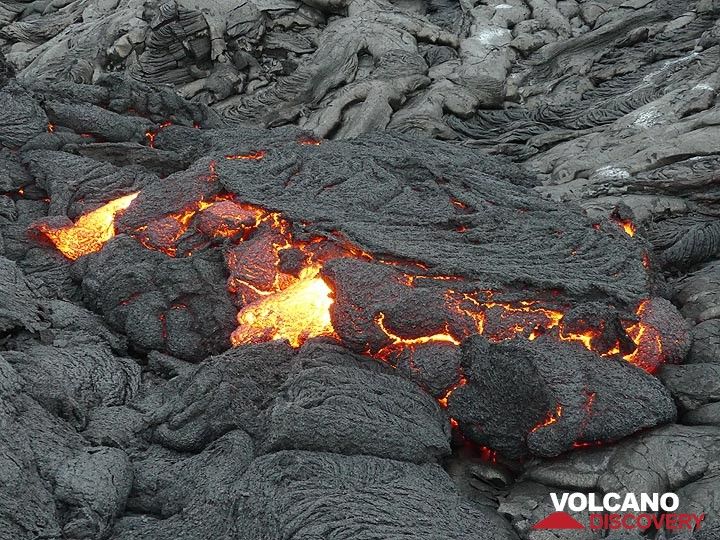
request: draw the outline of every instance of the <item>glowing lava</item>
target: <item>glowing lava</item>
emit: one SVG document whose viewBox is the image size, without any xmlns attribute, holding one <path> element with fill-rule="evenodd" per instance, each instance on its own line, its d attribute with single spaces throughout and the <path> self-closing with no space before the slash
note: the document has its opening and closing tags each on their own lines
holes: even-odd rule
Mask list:
<svg viewBox="0 0 720 540">
<path fill-rule="evenodd" d="M 654 327 L 643 322 L 643 316 L 647 308 L 648 302 L 643 300 L 635 312 L 640 321 L 626 328 L 627 333 L 636 346 L 635 350 L 631 353 L 622 357 L 627 361 L 638 366 L 647 371 L 653 373 L 657 367 L 658 362 L 653 360 L 657 358 L 663 359 L 663 346 L 662 337 L 659 331 Z"/>
<path fill-rule="evenodd" d="M 48 239 L 62 253 L 71 260 L 75 260 L 82 256 L 99 251 L 104 245 L 109 240 L 115 235 L 115 228 L 114 224 L 116 216 L 122 211 L 128 208 L 132 201 L 138 196 L 137 192 L 113 200 L 95 210 L 83 215 L 72 225 L 56 228 L 51 227 L 45 224 L 39 226 L 38 231 Z"/>
<path fill-rule="evenodd" d="M 635 225 L 631 220 L 626 218 L 622 218 L 616 215 L 610 217 L 628 236 L 633 237 L 635 236 L 637 229 Z"/>
<path fill-rule="evenodd" d="M 235 200 L 235 195 L 224 193 L 190 202 L 184 209 L 162 215 L 128 233 L 145 247 L 172 256 L 189 256 L 197 249 L 222 242 L 229 276 L 226 287 L 238 306 L 237 327 L 231 337 L 232 345 L 284 339 L 296 348 L 312 337 L 323 336 L 336 337 L 330 312 L 335 293 L 320 274 L 323 265 L 333 259 L 347 257 L 400 267 L 404 287 L 414 288 L 424 279 L 443 286 L 447 320 L 426 335 L 400 335 L 382 311 L 375 313 L 372 323 L 388 338 L 381 350 L 367 351 L 378 359 L 387 360 L 400 350 L 441 342 L 457 346 L 469 335 L 480 334 L 495 342 L 521 337 L 533 340 L 544 334 L 562 341 L 575 341 L 603 356 L 619 355 L 628 352 L 618 342 L 607 350 L 596 350 L 595 344 L 602 336 L 603 328 L 571 329 L 564 327 L 566 306 L 547 307 L 537 299 L 509 303 L 493 300 L 494 291 L 459 292 L 449 287 L 453 282 L 464 281 L 460 276 L 430 275 L 426 266 L 420 262 L 380 261 L 335 233 L 330 237 L 315 237 L 301 241 L 293 238 L 292 225 L 277 212 Z M 116 199 L 81 217 L 72 225 L 56 227 L 46 223 L 36 228 L 71 261 L 98 250 L 115 235 L 115 221 L 118 214 L 129 207 L 138 192 Z M 622 358 L 649 371 L 655 368 L 664 351 L 660 333 L 653 327 L 643 323 L 644 303 L 637 310 L 638 321 L 623 323 L 623 329 L 637 348 Z M 265 149 L 224 156 L 227 160 L 258 161 L 267 156 Z M 446 403 L 451 393 L 466 382 L 463 373 L 458 373 L 458 380 L 439 401 Z M 629 221 L 616 220 L 628 234 L 633 236 L 636 227 Z M 219 177 L 211 160 L 207 180 L 214 181 Z M 460 211 L 467 209 L 466 203 L 451 197 L 450 202 Z M 300 144 L 318 145 L 320 141 L 301 139 Z M 157 132 L 148 132 L 151 145 Z M 162 123 L 158 132 L 171 124 Z"/>
<path fill-rule="evenodd" d="M 279 291 L 244 307 L 238 314 L 237 318 L 239 325 L 231 337 L 232 345 L 237 346 L 243 344 L 285 339 L 294 347 L 298 347 L 310 337 L 327 336 L 335 335 L 331 321 L 330 307 L 333 303 L 332 290 L 319 275 L 319 267 L 309 267 L 302 270 L 294 283 Z"/>
<path fill-rule="evenodd" d="M 226 155 L 224 159 L 231 160 L 252 160 L 256 161 L 264 158 L 266 154 L 266 150 L 258 150 L 260 151 L 255 151 L 245 154 L 238 154 Z"/>
<path fill-rule="evenodd" d="M 381 311 L 375 319 L 375 324 L 381 329 L 384 334 L 394 341 L 391 346 L 396 345 L 404 346 L 422 344 L 434 342 L 448 342 L 454 345 L 460 345 L 460 342 L 446 330 L 446 332 L 412 338 L 403 338 L 393 333 L 387 329 L 384 323 L 385 315 Z"/>
<path fill-rule="evenodd" d="M 563 406 L 557 403 L 555 410 L 551 412 L 549 412 L 545 419 L 532 428 L 530 432 L 534 432 L 540 429 L 557 423 L 562 416 L 563 412 Z"/>
</svg>

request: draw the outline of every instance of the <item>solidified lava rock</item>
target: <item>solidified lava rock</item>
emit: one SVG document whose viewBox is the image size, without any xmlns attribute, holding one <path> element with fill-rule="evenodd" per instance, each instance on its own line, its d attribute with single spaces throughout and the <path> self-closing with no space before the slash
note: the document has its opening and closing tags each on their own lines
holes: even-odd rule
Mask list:
<svg viewBox="0 0 720 540">
<path fill-rule="evenodd" d="M 149 417 L 145 420 L 153 429 L 152 439 L 166 447 L 183 452 L 197 452 L 221 435 L 234 429 L 242 429 L 258 439 L 264 433 L 265 427 L 260 413 L 268 408 L 281 385 L 288 376 L 290 368 L 291 349 L 283 343 L 269 343 L 232 349 L 218 356 L 210 358 L 198 368 L 176 378 L 169 388 L 144 396 L 135 406 Z"/>
<path fill-rule="evenodd" d="M 430 462 L 450 453 L 449 440 L 449 424 L 437 403 L 414 384 L 393 374 L 376 372 L 352 366 L 351 359 L 340 356 L 338 364 L 305 368 L 287 380 L 277 396 L 269 414 L 268 434 L 263 445 L 266 451 L 297 449 L 337 452 L 348 455 L 363 454 L 415 462 Z M 350 356 L 347 352 L 338 355 Z"/>
<path fill-rule="evenodd" d="M 679 493 L 682 512 L 706 512 L 703 529 L 674 539 L 717 540 L 720 533 L 720 307 L 719 44 L 719 0 L 516 0 L 484 2 L 353 0 L 160 0 L 0 0 L 0 412 L 0 539 L 186 540 L 385 538 L 544 540 L 645 538 L 597 531 L 537 531 L 531 526 L 551 511 L 550 491 Z M 287 337 L 272 326 L 231 335 L 240 324 L 263 314 L 262 300 L 307 277 L 325 302 L 319 339 L 303 334 L 302 301 L 290 317 L 301 321 L 297 346 L 259 341 Z M 42 227 L 61 229 L 123 197 L 135 197 L 99 227 L 105 238 L 82 255 L 65 256 L 51 245 Z"/>
<path fill-rule="evenodd" d="M 716 426 L 699 426 L 671 425 L 647 432 L 614 445 L 603 446 L 584 452 L 576 452 L 551 460 L 535 460 L 527 466 L 526 478 L 560 489 L 574 490 L 578 488 L 590 492 L 639 492 L 652 493 L 675 492 L 681 501 L 677 513 L 690 513 L 705 514 L 701 529 L 693 532 L 691 538 L 701 540 L 710 540 L 717 537 L 720 527 L 719 515 L 720 503 L 717 497 L 717 489 L 720 482 L 718 451 L 720 447 L 720 432 Z M 526 507 L 537 508 L 534 504 L 526 499 Z M 521 495 L 524 489 L 518 485 L 517 494 Z"/>
<path fill-rule="evenodd" d="M 255 496 L 245 497 L 238 511 L 237 532 L 242 539 L 279 538 L 291 533 L 306 538 L 329 538 L 341 533 L 352 537 L 385 538 L 404 537 L 426 539 L 442 538 L 459 539 L 511 539 L 515 534 L 491 524 L 482 507 L 462 499 L 442 469 L 434 464 L 419 465 L 367 456 L 346 456 L 339 454 L 316 452 L 284 451 L 260 457 L 251 464 L 243 480 L 244 489 Z"/>
<path fill-rule="evenodd" d="M 192 258 L 170 258 L 161 253 L 146 249 L 130 238 L 119 236 L 109 243 L 98 256 L 88 260 L 82 279 L 83 292 L 89 303 L 97 309 L 114 328 L 125 333 L 132 344 L 142 350 L 158 349 L 167 351 L 183 358 L 199 359 L 211 352 L 218 352 L 227 348 L 230 332 L 234 329 L 236 311 L 231 302 L 225 287 L 225 267 L 219 252 L 207 251 Z"/>
<path fill-rule="evenodd" d="M 113 538 L 119 540 L 170 540 L 196 532 L 224 539 L 226 532 L 232 526 L 237 501 L 246 496 L 240 485 L 240 479 L 254 457 L 253 441 L 248 434 L 240 430 L 233 430 L 217 439 L 198 454 L 181 457 L 155 445 L 139 454 L 134 463 L 134 478 L 133 489 L 128 500 L 128 509 L 135 513 L 142 513 L 145 517 L 128 516 L 119 521 L 115 527 Z M 151 519 L 147 515 L 158 516 Z"/>
<path fill-rule="evenodd" d="M 165 178 L 157 177 L 151 164 L 118 165 L 111 141 L 84 157 L 74 155 L 75 149 L 42 132 L 20 157 L 50 196 L 49 218 L 37 219 L 37 214 L 24 213 L 17 221 L 29 224 L 31 236 L 20 239 L 19 247 L 36 242 L 42 228 L 66 226 L 65 216 L 74 219 L 108 199 L 140 192 L 115 218 L 116 235 L 100 253 L 87 256 L 67 270 L 60 264 L 52 277 L 73 295 L 68 275 L 81 282 L 82 296 L 140 351 L 161 350 L 177 356 L 197 360 L 226 348 L 235 320 L 233 311 L 251 301 L 244 294 L 228 295 L 228 281 L 253 282 L 264 291 L 273 285 L 277 269 L 291 277 L 299 273 L 286 254 L 276 266 L 269 250 L 284 240 L 269 236 L 267 243 L 259 242 L 264 224 L 238 244 L 237 239 L 253 227 L 249 215 L 240 216 L 228 199 L 283 216 L 295 240 L 310 242 L 318 238 L 339 249 L 350 244 L 367 255 L 363 261 L 330 261 L 322 272 L 353 296 L 335 305 L 338 313 L 351 303 L 364 301 L 363 281 L 344 271 L 332 271 L 332 265 L 372 263 L 362 272 L 397 280 L 408 273 L 456 277 L 460 291 L 494 290 L 496 300 L 550 299 L 559 306 L 604 297 L 621 316 L 628 316 L 642 298 L 649 296 L 652 283 L 642 263 L 642 247 L 612 226 L 598 227 L 575 206 L 558 207 L 529 188 L 535 181 L 518 167 L 468 148 L 402 135 L 374 134 L 351 140 L 304 144 L 303 134 L 289 130 L 261 130 L 195 129 L 175 124 L 148 131 L 154 150 L 181 156 L 186 164 Z M 381 296 L 379 287 L 368 298 L 364 325 L 373 325 L 381 308 L 391 329 L 404 337 L 428 330 L 440 334 L 447 324 L 461 336 L 472 334 L 472 323 L 442 308 L 444 290 L 419 282 Z M 83 130 L 100 135 L 109 123 L 99 101 L 77 89 L 75 108 L 83 111 Z M 357 352 L 363 352 L 367 341 L 374 351 L 388 344 L 387 338 L 368 326 L 367 335 L 342 330 L 349 317 L 339 315 L 334 321 L 342 338 Z M 47 276 L 48 269 L 28 251 L 17 259 L 27 271 Z M 57 116 L 53 136 L 80 129 Z M 104 92 L 134 96 L 138 89 L 118 86 Z M 24 101 L 42 96 L 37 89 L 24 92 Z M 37 102 L 25 111 L 40 110 L 48 102 Z M 206 216 L 200 210 L 214 203 L 219 205 Z M 135 134 L 115 142 L 133 144 Z M 215 234 L 212 222 L 228 233 Z M 248 251 L 256 243 L 260 252 Z"/>
<path fill-rule="evenodd" d="M 40 318 L 40 306 L 22 272 L 13 261 L 0 256 L 0 272 L 3 276 L 0 286 L 0 331 L 6 331 L 15 327 L 24 327 L 30 330 L 40 330 L 43 325 Z"/>
<path fill-rule="evenodd" d="M 258 161 L 218 160 L 216 168 L 220 183 L 243 200 L 282 211 L 292 222 L 309 222 L 308 232 L 329 235 L 337 231 L 376 257 L 422 262 L 437 274 L 457 275 L 485 284 L 487 288 L 522 287 L 548 290 L 557 286 L 572 295 L 589 295 L 598 290 L 621 300 L 631 301 L 645 289 L 645 278 L 638 253 L 616 236 L 595 230 L 582 214 L 570 208 L 561 210 L 536 197 L 534 193 L 517 185 L 529 182 L 522 172 L 463 148 L 409 137 L 376 134 L 351 141 L 325 142 L 318 146 L 297 144 L 293 139 L 269 145 L 260 138 L 233 141 L 230 137 L 217 138 L 214 145 L 231 150 L 266 149 L 267 155 Z M 582 244 L 584 256 L 574 258 L 568 267 L 570 251 Z M 371 190 L 366 181 L 366 174 L 374 174 Z"/>
<path fill-rule="evenodd" d="M 465 435 L 475 442 L 494 449 L 511 458 L 518 458 L 531 454 L 550 457 L 571 449 L 575 443 L 618 440 L 641 429 L 674 421 L 676 414 L 675 404 L 669 392 L 658 380 L 641 369 L 621 360 L 600 358 L 576 344 L 561 344 L 542 338 L 532 342 L 518 340 L 497 344 L 488 343 L 484 338 L 477 336 L 464 341 L 462 364 L 466 383 L 453 391 L 448 400 L 448 414 L 457 420 Z"/>
</svg>

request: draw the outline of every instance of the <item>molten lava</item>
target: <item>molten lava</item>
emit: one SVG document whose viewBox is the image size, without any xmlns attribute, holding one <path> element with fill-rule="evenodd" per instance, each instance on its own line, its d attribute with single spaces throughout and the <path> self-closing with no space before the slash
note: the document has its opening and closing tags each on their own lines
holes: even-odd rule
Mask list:
<svg viewBox="0 0 720 540">
<path fill-rule="evenodd" d="M 321 275 L 323 265 L 334 258 L 353 258 L 400 268 L 402 287 L 414 288 L 430 281 L 443 289 L 447 323 L 434 325 L 435 330 L 427 335 L 400 335 L 382 311 L 375 313 L 372 323 L 388 338 L 383 348 L 369 352 L 381 360 L 389 360 L 398 350 L 439 342 L 458 345 L 469 335 L 480 334 L 495 342 L 520 337 L 533 340 L 544 334 L 562 341 L 575 341 L 603 356 L 620 355 L 627 352 L 627 346 L 605 344 L 605 350 L 597 349 L 603 329 L 590 326 L 570 329 L 564 322 L 566 306 L 549 308 L 534 299 L 508 303 L 494 300 L 494 291 L 459 292 L 449 287 L 454 283 L 463 281 L 463 277 L 431 275 L 422 262 L 381 261 L 343 238 L 339 233 L 332 233 L 333 239 L 317 237 L 301 241 L 293 237 L 291 224 L 278 213 L 239 201 L 231 194 L 220 194 L 190 203 L 181 210 L 163 215 L 128 233 L 144 246 L 172 257 L 190 256 L 195 249 L 223 242 L 229 275 L 227 288 L 239 309 L 236 328 L 231 337 L 232 345 L 284 339 L 297 348 L 310 338 L 320 336 L 337 337 L 330 317 L 335 293 Z M 98 251 L 115 233 L 115 219 L 139 194 L 135 193 L 116 199 L 81 217 L 72 225 L 56 227 L 46 224 L 37 227 L 70 260 Z M 636 348 L 623 359 L 651 371 L 663 354 L 660 332 L 643 322 L 644 303 L 637 310 L 638 321 L 623 323 L 623 329 Z M 262 161 L 266 150 L 224 156 L 229 160 Z M 439 400 L 444 405 L 453 391 L 467 382 L 462 372 L 457 381 Z M 466 203 L 451 197 L 450 202 L 459 212 L 468 208 Z M 630 236 L 635 233 L 635 226 L 629 221 L 619 223 Z M 218 180 L 214 160 L 209 167 L 208 181 Z M 301 139 L 300 144 L 316 144 L 320 141 Z M 152 145 L 156 132 L 150 132 L 147 138 Z M 158 132 L 170 124 L 162 123 Z"/>
<path fill-rule="evenodd" d="M 238 154 L 226 155 L 224 159 L 231 160 L 252 160 L 256 161 L 264 158 L 266 154 L 266 150 L 258 150 L 260 151 L 255 151 L 245 154 Z"/>
<path fill-rule="evenodd" d="M 636 314 L 640 321 L 627 327 L 626 332 L 636 345 L 635 350 L 631 353 L 622 357 L 627 361 L 638 366 L 647 371 L 653 373 L 657 367 L 658 362 L 652 360 L 658 358 L 663 359 L 663 345 L 661 333 L 654 327 L 643 322 L 643 316 L 647 308 L 647 301 L 642 301 L 638 307 Z"/>
<path fill-rule="evenodd" d="M 384 323 L 385 315 L 381 311 L 375 319 L 375 323 L 382 331 L 382 332 L 392 340 L 392 344 L 390 347 L 399 345 L 402 346 L 416 345 L 434 342 L 448 342 L 458 346 L 461 343 L 453 336 L 452 336 L 446 327 L 446 332 L 412 338 L 404 338 L 397 335 L 387 329 Z"/>
<path fill-rule="evenodd" d="M 137 192 L 113 200 L 95 210 L 83 215 L 72 225 L 55 228 L 45 224 L 39 226 L 38 231 L 44 236 L 62 253 L 71 260 L 75 260 L 82 256 L 99 251 L 104 245 L 109 240 L 115 235 L 115 218 L 121 211 L 125 210 L 138 195 Z"/>
<path fill-rule="evenodd" d="M 531 429 L 531 432 L 534 432 L 540 429 L 551 425 L 557 423 L 562 416 L 563 412 L 563 406 L 557 403 L 555 410 L 548 413 L 545 419 L 540 422 Z"/>
<path fill-rule="evenodd" d="M 238 314 L 237 318 L 239 325 L 230 338 L 234 347 L 243 344 L 285 339 L 294 347 L 298 347 L 310 337 L 327 336 L 335 335 L 331 321 L 330 307 L 333 303 L 332 290 L 319 275 L 319 267 L 304 268 L 295 282 L 281 290 L 244 307 Z"/>
<path fill-rule="evenodd" d="M 635 225 L 631 219 L 621 217 L 615 213 L 616 214 L 611 215 L 611 218 L 628 236 L 633 237 L 635 236 L 637 229 Z"/>
<path fill-rule="evenodd" d="M 146 139 L 149 147 L 155 149 L 155 141 L 156 137 L 160 131 L 172 125 L 172 121 L 163 121 L 159 126 L 158 130 L 148 130 L 145 134 Z"/>
</svg>

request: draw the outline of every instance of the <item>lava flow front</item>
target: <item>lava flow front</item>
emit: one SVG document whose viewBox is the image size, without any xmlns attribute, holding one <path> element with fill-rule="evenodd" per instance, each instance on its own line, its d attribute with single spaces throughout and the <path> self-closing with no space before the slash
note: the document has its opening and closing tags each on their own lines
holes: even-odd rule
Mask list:
<svg viewBox="0 0 720 540">
<path fill-rule="evenodd" d="M 333 325 L 333 308 L 338 292 L 323 273 L 324 265 L 333 259 L 353 259 L 392 270 L 393 291 L 386 296 L 400 298 L 429 283 L 438 300 L 436 312 L 428 316 L 442 319 L 432 324 L 432 331 L 417 333 L 418 324 L 410 333 L 404 331 L 380 309 L 369 314 L 367 324 L 380 337 L 374 347 L 367 345 L 361 351 L 386 361 L 399 351 L 439 342 L 457 345 L 470 335 L 481 334 L 496 342 L 519 337 L 533 340 L 542 335 L 549 335 L 561 341 L 574 341 L 603 356 L 619 355 L 649 371 L 655 369 L 662 358 L 663 346 L 660 332 L 643 321 L 645 303 L 638 308 L 637 319 L 611 325 L 603 321 L 579 324 L 567 320 L 567 306 L 549 306 L 536 300 L 505 303 L 494 300 L 494 291 L 459 292 L 450 287 L 463 279 L 456 276 L 433 276 L 420 264 L 382 261 L 344 240 L 316 236 L 302 241 L 294 238 L 292 225 L 277 212 L 236 200 L 232 194 L 220 194 L 195 201 L 182 210 L 169 213 L 127 232 L 146 248 L 162 252 L 171 257 L 188 256 L 200 249 L 222 245 L 228 274 L 227 289 L 238 308 L 237 327 L 230 338 L 233 345 L 285 339 L 294 347 L 300 347 L 308 338 L 323 336 L 346 341 Z M 42 222 L 35 228 L 70 260 L 96 252 L 115 235 L 115 220 L 139 194 L 131 193 L 82 216 L 74 224 L 57 227 Z M 263 152 L 226 157 L 230 159 L 263 160 Z M 212 163 L 210 180 L 217 179 Z"/>
</svg>

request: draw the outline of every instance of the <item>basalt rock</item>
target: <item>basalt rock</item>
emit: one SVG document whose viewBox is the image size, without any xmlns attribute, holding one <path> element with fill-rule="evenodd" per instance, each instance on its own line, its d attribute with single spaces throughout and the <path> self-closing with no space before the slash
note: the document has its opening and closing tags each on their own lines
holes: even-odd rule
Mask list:
<svg viewBox="0 0 720 540">
<path fill-rule="evenodd" d="M 470 439 L 515 459 L 530 454 L 548 457 L 557 455 L 577 445 L 599 441 L 618 440 L 640 429 L 674 421 L 676 413 L 675 406 L 669 393 L 658 380 L 625 361 L 599 358 L 576 345 L 552 344 L 543 339 L 531 342 L 515 341 L 494 345 L 479 337 L 473 337 L 464 342 L 462 364 L 465 383 L 457 387 L 448 398 L 448 412 L 459 424 Z M 625 397 L 621 400 L 617 399 L 621 392 Z"/>
<path fill-rule="evenodd" d="M 19 326 L 36 332 L 43 327 L 40 314 L 40 303 L 33 293 L 22 272 L 13 261 L 0 256 L 0 270 L 4 276 L 0 285 L 0 330 L 5 331 Z"/>
<path fill-rule="evenodd" d="M 720 202 L 718 0 L 545 1 L 347 0 L 118 0 L 0 0 L 0 363 L 0 539 L 81 538 L 94 540 L 324 538 L 638 539 L 603 531 L 541 531 L 532 526 L 552 510 L 549 492 L 676 492 L 683 512 L 706 513 L 703 529 L 690 533 L 652 532 L 653 539 L 717 539 L 720 397 L 718 390 Z M 97 223 L 89 239 L 82 224 Z"/>
<path fill-rule="evenodd" d="M 689 353 L 687 363 L 718 363 L 720 360 L 720 320 L 716 319 L 712 319 L 702 322 L 693 327 L 693 344 Z"/>
<path fill-rule="evenodd" d="M 717 535 L 717 500 L 712 491 L 718 486 L 717 469 L 717 448 L 720 441 L 720 433 L 715 426 L 687 426 L 673 425 L 659 428 L 611 447 L 603 447 L 584 452 L 576 451 L 555 460 L 531 464 L 526 473 L 527 477 L 535 481 L 573 490 L 611 492 L 637 491 L 650 493 L 671 491 L 677 493 L 681 503 L 677 512 L 705 514 L 701 529 L 693 532 L 692 538 L 709 539 Z"/>
<path fill-rule="evenodd" d="M 268 450 L 296 449 L 337 452 L 347 455 L 361 454 L 417 462 L 433 461 L 449 453 L 449 424 L 437 403 L 419 390 L 416 385 L 393 374 L 375 373 L 363 369 L 329 366 L 306 369 L 289 378 L 277 396 L 269 414 L 268 433 L 264 446 Z"/>
<path fill-rule="evenodd" d="M 419 465 L 367 456 L 348 456 L 316 452 L 284 451 L 257 458 L 250 466 L 242 481 L 245 490 L 252 495 L 245 498 L 239 509 L 235 532 L 244 539 L 282 536 L 292 530 L 301 536 L 330 537 L 339 533 L 377 538 L 405 536 L 415 538 L 492 538 L 511 539 L 516 536 L 511 531 L 491 524 L 483 509 L 460 497 L 445 472 L 436 465 Z M 393 504 L 377 504 L 384 500 Z"/>
<path fill-rule="evenodd" d="M 228 198 L 280 212 L 297 240 L 324 238 L 330 246 L 352 244 L 376 260 L 337 260 L 327 264 L 322 274 L 338 288 L 335 323 L 346 343 L 361 353 L 369 336 L 341 330 L 349 321 L 347 301 L 356 307 L 371 274 L 385 280 L 383 293 L 363 310 L 369 326 L 381 310 L 387 317 L 387 326 L 400 335 L 417 335 L 423 330 L 437 331 L 447 324 L 465 336 L 472 321 L 460 319 L 440 307 L 446 292 L 429 278 L 402 287 L 403 272 L 457 277 L 460 292 L 497 291 L 495 299 L 522 300 L 540 296 L 550 308 L 606 295 L 615 314 L 627 319 L 639 301 L 650 294 L 653 284 L 642 263 L 643 247 L 629 240 L 610 223 L 600 225 L 572 206 L 562 211 L 527 188 L 534 180 L 518 169 L 472 150 L 406 136 L 375 135 L 350 141 L 308 144 L 301 134 L 291 132 L 204 130 L 169 126 L 152 135 L 153 148 L 173 154 L 196 153 L 193 165 L 162 179 L 138 166 L 119 166 L 95 161 L 103 156 L 77 157 L 66 152 L 28 151 L 24 156 L 39 185 L 50 193 L 50 218 L 32 221 L 31 232 L 36 240 L 43 229 L 69 226 L 62 216 L 73 218 L 96 207 L 98 197 L 140 193 L 116 219 L 117 234 L 99 254 L 85 258 L 64 271 L 82 281 L 81 294 L 115 329 L 128 335 L 131 345 L 141 351 L 159 349 L 184 358 L 198 359 L 226 348 L 234 320 L 233 302 L 240 308 L 250 300 L 227 295 L 226 264 L 233 259 L 238 268 L 260 263 L 259 255 L 264 249 L 259 233 L 234 248 L 209 234 L 214 226 L 210 212 L 184 225 L 178 217 L 193 207 Z M 373 189 L 364 188 L 364 176 L 353 172 L 354 165 L 374 173 Z M 63 169 L 50 166 L 56 162 L 81 171 L 65 183 Z M 387 336 L 377 335 L 369 341 L 374 351 L 388 344 Z M 230 268 L 230 282 L 248 282 L 248 275 Z M 411 310 L 428 302 L 436 307 L 431 316 Z M 262 284 L 256 275 L 249 279 L 265 290 L 272 283 L 270 274 Z M 364 194 L 352 206 L 344 203 L 359 192 Z M 190 150 L 194 140 L 205 151 Z M 272 258 L 262 264 L 275 271 Z M 247 252 L 256 242 L 258 252 Z M 681 349 L 672 358 L 685 356 Z"/>
<path fill-rule="evenodd" d="M 235 429 L 241 429 L 258 438 L 264 433 L 265 425 L 261 414 L 271 406 L 273 397 L 289 374 L 291 349 L 283 344 L 272 343 L 230 350 L 222 355 L 210 359 L 197 370 L 173 380 L 168 388 L 160 388 L 155 392 L 144 396 L 133 405 L 148 416 L 147 423 L 155 430 L 151 438 L 169 448 L 184 452 L 199 451 L 211 442 L 226 433 Z"/>
<path fill-rule="evenodd" d="M 133 488 L 128 500 L 128 507 L 135 512 L 159 516 L 151 519 L 129 516 L 116 523 L 112 538 L 127 540 L 134 539 L 171 539 L 187 534 L 201 536 L 211 531 L 218 538 L 228 538 L 227 531 L 233 528 L 237 513 L 237 503 L 248 495 L 240 485 L 240 479 L 253 458 L 253 444 L 249 436 L 241 431 L 231 431 L 215 441 L 197 455 L 182 458 L 155 447 L 140 455 L 134 463 L 135 473 Z"/>
</svg>

